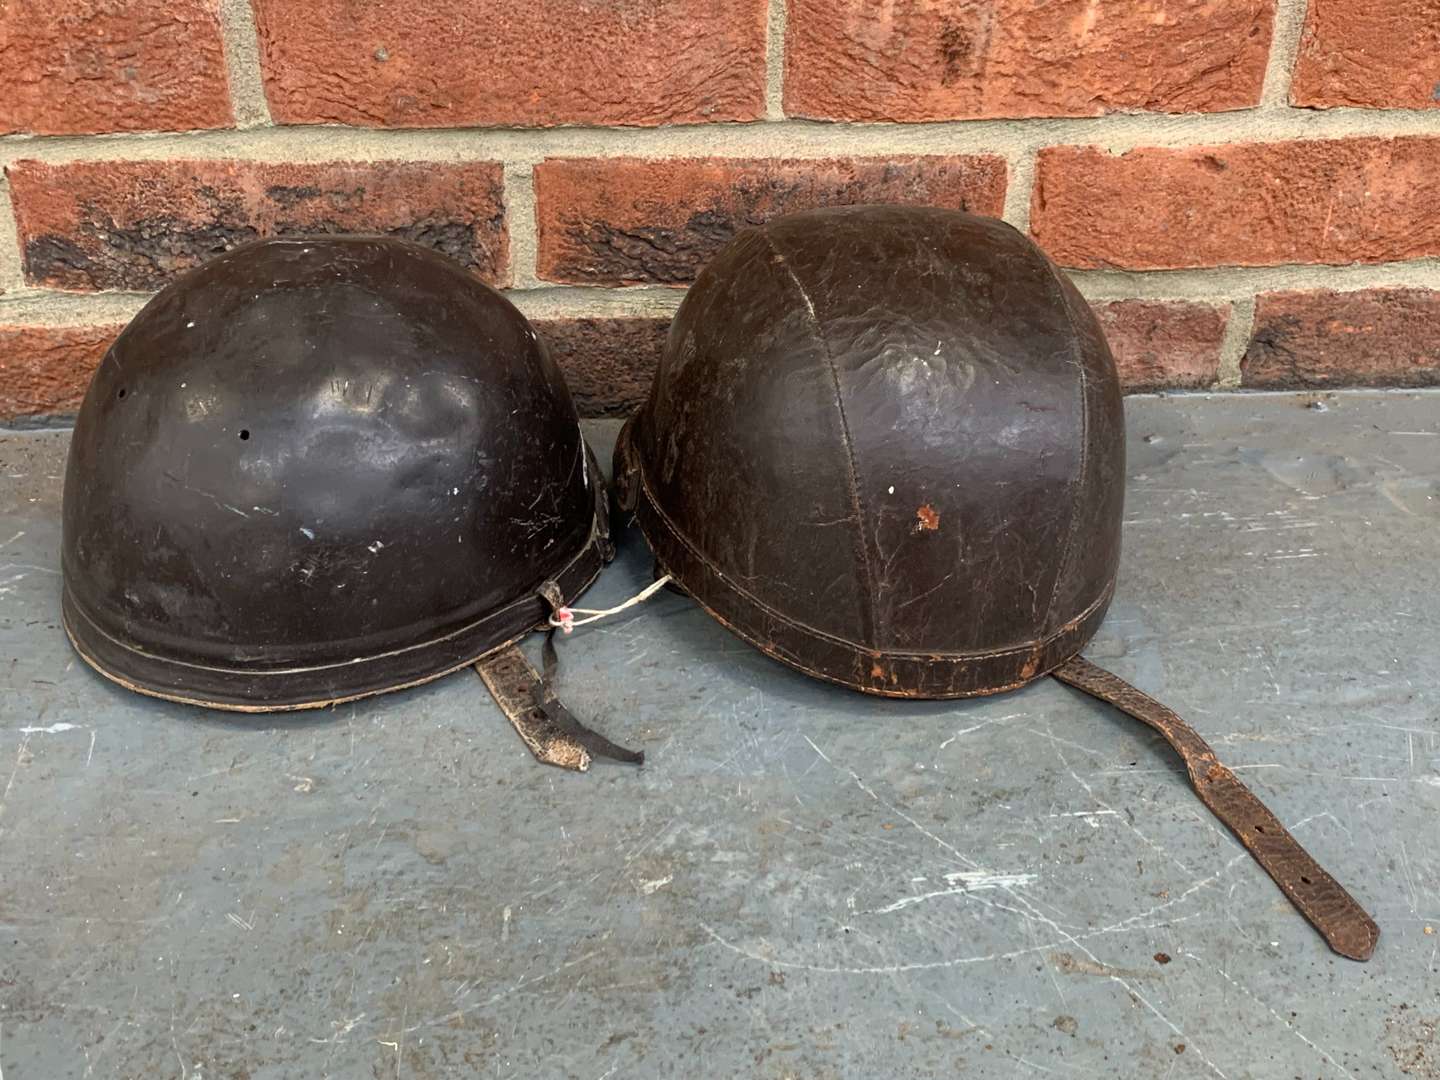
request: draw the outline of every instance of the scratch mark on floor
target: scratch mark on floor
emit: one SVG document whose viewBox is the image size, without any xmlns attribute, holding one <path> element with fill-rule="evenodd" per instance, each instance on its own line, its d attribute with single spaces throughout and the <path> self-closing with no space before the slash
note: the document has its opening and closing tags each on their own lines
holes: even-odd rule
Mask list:
<svg viewBox="0 0 1440 1080">
<path fill-rule="evenodd" d="M 1057 739 L 1052 733 L 1048 735 L 1054 745 L 1054 754 L 1075 782 L 1082 788 L 1095 804 L 1106 810 L 1115 809 L 1096 795 L 1091 785 L 1081 777 L 1070 764 L 1060 747 L 1061 740 Z M 1187 874 L 1192 874 L 1191 869 L 1171 853 L 1151 840 L 1125 815 L 1119 815 L 1128 829 L 1133 833 L 1149 848 L 1173 863 Z M 1036 734 L 1046 734 L 1041 731 Z"/>
<path fill-rule="evenodd" d="M 0 818 L 3 818 L 4 811 L 19 768 L 24 761 L 28 752 L 29 734 L 24 734 L 17 748 L 15 762 L 4 789 L 0 794 Z"/>
<path fill-rule="evenodd" d="M 1399 844 L 1402 868 L 1405 876 L 1410 899 L 1410 909 L 1413 914 L 1417 913 L 1418 900 L 1406 847 L 1404 841 L 1400 839 Z"/>
<path fill-rule="evenodd" d="M 985 727 L 1026 716 L 1026 713 L 1017 713 L 986 720 L 955 732 L 938 746 L 937 750 L 943 750 L 958 738 L 968 735 Z"/>
<path fill-rule="evenodd" d="M 601 951 L 595 950 L 566 962 L 551 970 L 529 979 L 522 978 L 514 985 L 492 995 L 483 1001 L 455 1010 L 440 1017 L 424 1022 L 421 1026 L 439 1027 L 452 1024 L 469 1013 L 481 1009 L 487 1008 L 503 999 L 553 977 L 570 968 L 588 961 L 599 955 Z"/>
<path fill-rule="evenodd" d="M 902 898 L 884 907 L 860 913 L 865 914 L 888 914 L 938 897 L 964 895 L 979 889 L 1008 887 L 1012 886 L 1021 887 L 1034 883 L 1037 879 L 1036 875 L 1027 873 L 994 873 L 983 871 L 969 871 L 945 874 L 945 878 L 952 883 L 953 887 Z"/>
<path fill-rule="evenodd" d="M 1069 953 L 1059 952 L 1050 956 L 1054 967 L 1067 973 L 1105 977 L 1120 976 L 1149 979 L 1158 977 L 1159 972 L 1144 972 L 1126 968 L 1120 968 L 1088 960 L 1077 959 Z"/>
<path fill-rule="evenodd" d="M 1126 979 L 1112 971 L 1106 976 L 1121 986 L 1178 1036 L 1189 1044 L 1203 1063 L 1222 1080 L 1228 1080 L 1226 1074 L 1206 1056 L 1182 1030 Z M 1012 895 L 1017 902 L 1030 909 L 1032 917 L 1047 924 L 1095 964 L 1101 964 L 1099 958 L 1085 947 L 1078 938 L 1070 934 L 1053 921 L 1045 917 L 1024 897 L 1011 891 Z"/>
<path fill-rule="evenodd" d="M 828 763 L 833 764 L 830 759 L 814 742 L 809 736 L 802 733 L 802 736 L 815 752 L 817 754 Z"/>
<path fill-rule="evenodd" d="M 880 798 L 853 770 L 846 770 L 858 788 L 888 810 L 904 820 L 914 828 L 948 852 L 966 867 L 977 872 L 982 869 L 978 863 L 963 854 L 955 847 L 926 828 L 904 811 Z"/>
<path fill-rule="evenodd" d="M 791 968 L 825 974 L 860 975 L 893 975 L 999 961 L 1056 950 L 1062 942 L 1052 942 L 1010 951 L 983 955 L 952 958 L 948 960 L 861 967 L 826 966 L 792 962 L 750 951 L 727 940 L 706 922 L 700 920 L 699 925 L 718 945 L 744 958 L 773 967 Z M 1182 1030 L 1122 976 L 1110 969 L 1082 944 L 1083 940 L 1097 934 L 1072 935 L 1039 912 L 1024 898 L 1012 893 L 1017 902 L 1029 908 L 1033 919 L 1047 925 L 1074 949 L 1084 954 L 1091 964 L 1106 969 L 1106 977 L 1124 988 L 1129 994 L 1195 1050 L 1196 1055 L 1220 1080 L 1228 1080 L 1227 1075 L 1205 1055 Z"/>
<path fill-rule="evenodd" d="M 25 563 L 11 562 L 0 566 L 0 571 L 6 571 L 14 569 L 19 569 L 59 576 L 60 571 L 55 568 L 32 564 Z M 24 577 L 22 575 L 11 580 L 19 580 Z"/>
<path fill-rule="evenodd" d="M 1258 997 L 1247 987 L 1234 979 L 1222 968 L 1216 964 L 1210 964 L 1197 954 L 1186 951 L 1179 955 L 1207 964 L 1211 967 L 1229 984 L 1263 1008 L 1301 1041 L 1342 1073 L 1349 1080 L 1355 1080 L 1354 1076 L 1330 1054 L 1307 1037 L 1291 1022 L 1272 1008 L 1269 1004 Z"/>
</svg>

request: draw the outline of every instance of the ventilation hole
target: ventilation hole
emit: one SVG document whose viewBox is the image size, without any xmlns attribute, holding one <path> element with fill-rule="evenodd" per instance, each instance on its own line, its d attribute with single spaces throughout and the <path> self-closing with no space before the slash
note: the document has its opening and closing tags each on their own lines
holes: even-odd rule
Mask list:
<svg viewBox="0 0 1440 1080">
<path fill-rule="evenodd" d="M 1265 831 L 1264 827 L 1260 825 L 1255 825 L 1254 830 L 1258 833 L 1264 833 Z"/>
<path fill-rule="evenodd" d="M 127 392 L 126 388 L 122 388 L 118 391 L 117 398 L 122 399 L 126 396 Z"/>
<path fill-rule="evenodd" d="M 1306 876 L 1302 875 L 1300 879 L 1301 882 L 1307 885 L 1312 884 L 1311 879 Z"/>
<path fill-rule="evenodd" d="M 242 441 L 250 439 L 250 433 L 248 429 L 242 429 L 239 433 L 239 437 Z"/>
</svg>

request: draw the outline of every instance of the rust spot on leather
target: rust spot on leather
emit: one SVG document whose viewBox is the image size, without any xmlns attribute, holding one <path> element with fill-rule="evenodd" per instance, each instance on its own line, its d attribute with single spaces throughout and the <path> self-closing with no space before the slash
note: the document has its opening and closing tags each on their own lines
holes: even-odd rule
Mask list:
<svg viewBox="0 0 1440 1080">
<path fill-rule="evenodd" d="M 917 521 L 916 532 L 927 531 L 935 531 L 939 529 L 940 521 L 940 516 L 930 503 L 926 503 L 918 508 L 916 512 Z"/>
</svg>

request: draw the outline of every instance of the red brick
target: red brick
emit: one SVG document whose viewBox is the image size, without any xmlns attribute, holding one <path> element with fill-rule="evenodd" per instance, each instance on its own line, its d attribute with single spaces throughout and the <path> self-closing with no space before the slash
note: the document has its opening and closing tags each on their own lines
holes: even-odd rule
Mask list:
<svg viewBox="0 0 1440 1080">
<path fill-rule="evenodd" d="M 0 133 L 73 134 L 151 130 L 184 130 L 230 126 L 232 114 L 216 3 L 212 0 L 5 0 L 0 11 Z"/>
<path fill-rule="evenodd" d="M 73 415 L 77 412 L 92 375 L 121 326 L 51 327 L 0 325 L 0 422 L 7 423 Z"/>
<path fill-rule="evenodd" d="M 263 236 L 361 232 L 385 234 L 415 240 L 451 256 L 487 280 L 501 284 L 508 280 L 508 240 L 504 214 L 502 169 L 497 163 L 376 162 L 311 164 L 173 160 L 122 162 L 85 162 L 55 165 L 23 160 L 7 170 L 20 233 L 26 279 L 33 284 L 81 291 L 111 289 L 146 290 L 158 288 L 178 273 L 244 241 Z"/>
<path fill-rule="evenodd" d="M 1310 0 L 1292 81 L 1291 99 L 1294 104 L 1313 107 L 1440 108 L 1440 3 L 1435 0 Z"/>
<path fill-rule="evenodd" d="M 1062 265 L 1084 268 L 1166 269 L 1223 265 L 1257 266 L 1301 263 L 1379 262 L 1440 255 L 1440 138 L 1366 138 L 1238 144 L 1178 149 L 1140 148 L 1118 156 L 1093 147 L 1053 147 L 1039 153 L 1030 225 L 1035 239 Z"/>
<path fill-rule="evenodd" d="M 1202 112 L 1242 108 L 1258 104 L 1271 38 L 1274 0 L 1181 0 L 1163 5 L 1064 0 L 1041 4 L 1028 0 L 986 0 L 980 3 L 942 4 L 929 0 L 789 0 L 784 104 L 787 114 L 822 119 L 868 121 L 925 121 L 980 117 L 1087 116 L 1116 111 Z"/>
<path fill-rule="evenodd" d="M 551 159 L 536 166 L 534 177 L 538 223 L 538 270 L 541 277 L 552 281 L 610 285 L 689 282 L 713 253 L 742 228 L 782 213 L 825 205 L 885 202 L 949 206 L 995 215 L 1002 209 L 1007 172 L 1003 159 L 989 156 L 935 156 L 880 159 Z"/>
<path fill-rule="evenodd" d="M 1229 307 L 1201 303 L 1136 299 L 1094 304 L 1094 308 L 1114 354 L 1122 383 L 1128 393 L 1170 389 L 1193 389 L 1212 386 L 1218 377 L 1220 351 L 1230 312 Z"/>
<path fill-rule="evenodd" d="M 1281 388 L 1329 386 L 1440 386 L 1440 291 L 1396 288 L 1340 293 L 1324 290 L 1268 293 L 1258 297 L 1253 335 L 1241 363 L 1242 383 L 1248 387 Z"/>
<path fill-rule="evenodd" d="M 626 417 L 647 398 L 669 327 L 669 319 L 640 317 L 603 317 L 536 320 L 534 325 L 563 371 L 581 417 Z"/>
<path fill-rule="evenodd" d="M 658 124 L 758 119 L 764 112 L 766 0 L 681 0 L 597 3 L 592 0 L 428 0 L 424 3 L 396 0 L 309 0 L 300 16 L 293 0 L 254 0 L 266 90 L 273 117 L 281 123 L 338 123 L 379 127 L 438 127 L 475 125 Z"/>
</svg>

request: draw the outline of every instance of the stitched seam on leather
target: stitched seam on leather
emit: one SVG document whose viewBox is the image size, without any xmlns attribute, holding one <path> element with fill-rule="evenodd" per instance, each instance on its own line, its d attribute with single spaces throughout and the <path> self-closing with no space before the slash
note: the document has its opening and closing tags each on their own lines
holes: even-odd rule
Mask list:
<svg viewBox="0 0 1440 1080">
<path fill-rule="evenodd" d="M 876 650 L 797 621 L 774 608 L 734 582 L 723 570 L 695 546 L 657 504 L 642 466 L 640 470 L 641 499 L 667 535 L 713 574 L 724 588 L 780 623 L 814 637 L 855 651 L 867 657 L 873 656 Z M 974 652 L 900 651 L 888 649 L 879 650 L 881 656 L 887 659 L 942 662 L 953 660 L 965 661 L 1028 654 L 1045 647 L 1068 632 L 1111 598 L 1114 584 L 1111 580 L 1089 605 L 1063 626 L 1047 636 L 1001 649 Z M 710 605 L 697 598 L 702 607 L 711 610 Z"/>
<path fill-rule="evenodd" d="M 1087 375 L 1083 358 L 1079 356 L 1072 344 L 1069 350 L 1080 376 L 1081 453 L 1077 478 L 1072 485 L 1070 516 L 1065 544 L 1062 552 L 1042 626 L 1047 628 L 1052 620 L 1059 591 L 1070 570 L 1078 532 L 1080 503 L 1085 486 L 1089 455 L 1090 412 Z M 1064 310 L 1072 332 L 1076 331 L 1073 317 L 1055 268 L 1047 259 L 1046 267 Z"/>
<path fill-rule="evenodd" d="M 415 644 L 346 661 L 301 667 L 262 669 L 234 668 L 197 664 L 138 649 L 106 632 L 71 596 L 73 608 L 95 632 L 113 645 L 130 653 L 170 666 L 225 675 L 259 678 L 302 675 L 328 671 L 354 670 L 358 663 L 368 663 L 442 645 L 446 642 L 484 628 L 486 623 L 499 621 L 498 616 L 511 613 L 525 605 L 537 602 L 535 596 L 527 596 L 455 631 Z M 598 564 L 571 596 L 571 600 L 577 599 L 596 579 L 604 566 L 604 561 L 597 556 Z M 527 626 L 510 644 L 529 634 L 545 617 L 542 613 L 535 623 Z M 560 573 L 568 572 L 581 562 L 578 557 Z M 507 643 L 487 648 L 485 655 Z M 266 706 L 277 711 L 290 706 Z M 589 546 L 582 555 L 590 553 Z"/>
<path fill-rule="evenodd" d="M 1012 691 L 1048 676 L 1069 661 L 1062 660 L 1028 678 L 978 689 L 921 696 L 909 691 L 889 689 L 881 685 L 864 684 L 810 667 L 790 654 L 780 652 L 746 628 L 732 623 L 703 601 L 695 600 L 700 607 L 729 631 L 766 656 L 818 680 L 879 697 L 902 700 L 953 700 L 992 696 Z M 972 657 L 934 656 L 907 656 L 898 658 L 908 662 L 943 663 L 958 665 L 971 663 Z M 868 659 L 872 654 L 867 650 L 860 650 Z M 1042 649 L 1049 642 L 1041 644 Z M 1032 652 L 1033 648 L 1024 651 Z"/>
<path fill-rule="evenodd" d="M 477 664 L 496 653 L 515 646 L 529 631 L 497 646 L 478 657 L 461 662 L 453 667 L 406 682 L 336 698 L 320 698 L 296 704 L 269 704 L 255 705 L 184 696 L 166 692 L 130 681 L 105 667 L 95 658 L 87 654 L 66 625 L 67 636 L 78 654 L 93 670 L 106 679 L 130 691 L 158 699 L 233 712 L 253 714 L 277 712 L 297 712 L 339 705 L 386 693 L 420 686 L 445 677 L 473 664 Z"/>
<path fill-rule="evenodd" d="M 778 259 L 807 309 L 831 379 L 845 451 L 850 499 L 856 518 L 856 534 L 861 570 L 863 575 L 862 608 L 863 629 L 867 637 L 878 644 L 880 640 L 876 615 L 876 581 L 865 538 L 867 520 L 858 485 L 858 466 L 836 365 L 827 339 L 812 300 L 783 253 L 778 248 L 767 229 L 762 228 L 760 232 L 770 250 Z"/>
</svg>

